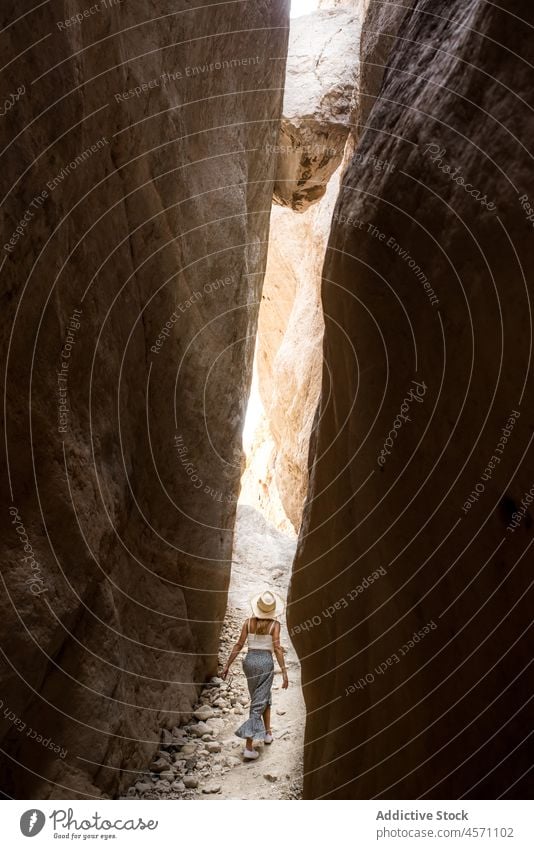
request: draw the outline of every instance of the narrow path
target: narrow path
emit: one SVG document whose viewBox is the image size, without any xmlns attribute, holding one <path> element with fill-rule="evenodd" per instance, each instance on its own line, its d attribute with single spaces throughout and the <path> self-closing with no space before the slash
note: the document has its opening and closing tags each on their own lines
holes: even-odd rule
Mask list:
<svg viewBox="0 0 534 849">
<path fill-rule="evenodd" d="M 260 757 L 254 762 L 244 762 L 241 755 L 243 744 L 233 733 L 247 715 L 249 702 L 245 676 L 242 671 L 242 654 L 235 662 L 226 683 L 215 677 L 201 692 L 192 722 L 183 728 L 163 732 L 163 743 L 146 776 L 136 782 L 129 795 L 140 798 L 199 799 L 297 799 L 301 797 L 303 737 L 305 711 L 300 684 L 300 667 L 283 623 L 282 636 L 290 683 L 288 690 L 281 690 L 281 675 L 277 673 L 274 680 L 272 719 L 274 741 L 269 747 L 259 743 Z M 250 614 L 249 597 L 268 584 L 285 598 L 297 539 L 279 531 L 251 506 L 239 504 L 234 551 L 234 558 L 227 613 L 221 639 L 220 669 L 226 660 L 243 622 Z"/>
</svg>

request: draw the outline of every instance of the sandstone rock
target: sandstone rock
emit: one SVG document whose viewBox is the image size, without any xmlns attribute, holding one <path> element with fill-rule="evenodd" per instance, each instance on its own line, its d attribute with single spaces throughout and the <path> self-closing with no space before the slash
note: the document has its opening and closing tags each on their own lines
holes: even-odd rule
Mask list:
<svg viewBox="0 0 534 849">
<path fill-rule="evenodd" d="M 263 777 L 270 782 L 274 783 L 274 782 L 278 781 L 279 776 L 278 775 L 278 774 L 272 771 L 270 771 L 263 774 Z"/>
<path fill-rule="evenodd" d="M 167 729 L 163 729 L 162 732 L 162 745 L 164 746 L 168 746 L 173 745 L 174 741 L 173 735 Z"/>
<path fill-rule="evenodd" d="M 21 4 L 5 0 L 1 12 L 6 95 L 25 82 L 29 90 L 1 124 L 2 149 L 2 245 L 10 240 L 29 209 L 34 215 L 2 266 L 1 360 L 7 367 L 7 444 L 13 500 L 41 571 L 35 590 L 44 590 L 55 614 L 26 583 L 30 575 L 15 528 L 10 522 L 2 530 L 2 556 L 7 590 L 0 617 L 0 642 L 11 664 L 2 661 L 2 693 L 9 693 L 9 707 L 22 721 L 69 752 L 65 763 L 5 723 L 0 730 L 5 757 L 0 768 L 2 791 L 16 798 L 93 798 L 121 794 L 135 771 L 150 759 L 154 745 L 136 741 L 158 739 L 162 715 L 189 710 L 197 695 L 191 683 L 213 675 L 230 568 L 233 520 L 241 470 L 241 432 L 251 373 L 257 310 L 265 257 L 287 39 L 288 3 L 195 6 L 183 1 L 111 4 L 60 33 L 57 21 L 73 12 L 70 4 L 41 3 L 21 17 Z M 68 409 L 64 425 L 58 422 L 58 377 L 69 332 Z M 254 56 L 253 61 L 187 76 L 185 67 L 203 68 L 207 55 L 215 61 Z M 27 46 L 50 33 L 35 51 Z"/>
<path fill-rule="evenodd" d="M 185 757 L 186 758 L 191 755 L 192 755 L 196 752 L 197 748 L 196 743 L 190 742 L 182 747 L 180 753 L 180 757 Z"/>
<path fill-rule="evenodd" d="M 221 787 L 220 783 L 212 782 L 202 787 L 202 794 L 216 794 L 221 791 Z"/>
<path fill-rule="evenodd" d="M 321 201 L 299 216 L 286 209 L 273 209 L 266 274 L 259 319 L 257 356 L 260 393 L 276 447 L 273 463 L 277 488 L 284 508 L 295 529 L 299 529 L 308 483 L 308 458 L 309 440 L 320 390 L 324 322 L 321 301 L 321 274 L 332 214 L 339 189 L 340 172 L 331 180 Z M 276 314 L 271 311 L 272 303 L 278 304 Z"/>
<path fill-rule="evenodd" d="M 194 716 L 197 720 L 201 721 L 205 721 L 209 719 L 215 715 L 213 709 L 206 705 L 194 711 Z"/>
<path fill-rule="evenodd" d="M 217 742 L 209 742 L 206 747 L 207 751 L 211 754 L 219 753 L 221 750 L 221 745 Z"/>
<path fill-rule="evenodd" d="M 510 532 L 511 517 L 534 480 L 533 431 L 534 385 L 530 355 L 530 306 L 534 293 L 534 258 L 531 227 L 518 200 L 518 190 L 534 197 L 529 145 L 533 129 L 531 75 L 519 57 L 531 55 L 530 4 L 523 0 L 502 6 L 474 0 L 437 0 L 430 5 L 419 0 L 404 18 L 365 131 L 342 183 L 325 262 L 322 296 L 326 317 L 322 395 L 310 452 L 310 485 L 290 590 L 288 624 L 301 659 L 308 715 L 304 756 L 305 798 L 498 798 L 528 798 L 531 761 L 524 745 L 524 718 L 503 695 L 504 686 L 520 681 L 532 655 L 526 636 L 533 612 L 520 600 L 532 576 L 523 556 L 534 535 L 532 518 Z M 414 379 L 426 395 L 387 455 L 380 453 Z M 484 470 L 513 411 L 513 434 L 491 476 Z M 464 505 L 485 474 L 483 494 L 469 509 Z M 376 569 L 384 570 L 362 592 L 354 590 Z M 306 631 L 295 628 L 317 614 L 321 624 Z M 506 646 L 506 670 L 490 675 Z M 499 622 L 498 638 L 487 626 Z M 375 167 L 378 160 L 394 167 Z"/>
<path fill-rule="evenodd" d="M 390 54 L 395 44 L 396 36 L 403 21 L 414 5 L 414 0 L 404 0 L 403 4 L 385 3 L 380 0 L 370 0 L 364 19 L 363 36 L 360 41 L 360 58 L 357 77 L 356 96 L 353 102 L 353 116 L 351 132 L 356 141 L 366 128 L 370 114 L 380 89 Z"/>
<path fill-rule="evenodd" d="M 168 769 L 169 764 L 167 760 L 160 757 L 159 759 L 151 763 L 150 768 L 151 772 L 160 773 Z"/>
<path fill-rule="evenodd" d="M 148 792 L 152 792 L 153 786 L 152 782 L 144 782 L 136 782 L 135 787 L 139 794 L 143 794 Z"/>
<path fill-rule="evenodd" d="M 205 734 L 209 734 L 210 730 L 208 726 L 205 722 L 201 721 L 195 725 L 191 727 L 191 734 L 196 737 L 200 738 Z"/>
<path fill-rule="evenodd" d="M 351 117 L 351 107 L 358 70 L 357 61 L 361 24 L 361 15 L 358 9 L 321 11 L 293 20 L 291 28 L 282 121 L 280 132 L 275 194 L 275 201 L 300 212 L 322 197 L 329 179 L 342 161 L 345 143 L 348 136 Z"/>
<path fill-rule="evenodd" d="M 291 534 L 282 532 L 268 522 L 259 510 L 249 504 L 240 502 L 237 509 L 235 547 L 233 553 L 233 557 L 236 562 L 235 568 L 244 567 L 252 560 L 268 573 L 273 564 L 283 555 L 290 562 L 293 558 L 296 545 L 296 536 L 290 523 L 286 521 L 291 530 Z M 240 688 L 236 693 L 228 700 L 235 705 L 244 692 Z"/>
<path fill-rule="evenodd" d="M 160 777 L 162 780 L 166 780 L 171 782 L 174 781 L 175 777 L 173 770 L 168 769 L 160 773 Z"/>
<path fill-rule="evenodd" d="M 196 789 L 198 786 L 198 781 L 197 776 L 185 775 L 182 780 L 185 788 L 190 789 Z"/>
</svg>

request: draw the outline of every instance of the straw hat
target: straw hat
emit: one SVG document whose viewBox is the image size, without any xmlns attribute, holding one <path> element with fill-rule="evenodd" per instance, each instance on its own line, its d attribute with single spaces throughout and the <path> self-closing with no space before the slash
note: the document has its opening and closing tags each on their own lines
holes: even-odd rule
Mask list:
<svg viewBox="0 0 534 849">
<path fill-rule="evenodd" d="M 267 589 L 253 596 L 250 600 L 252 610 L 255 617 L 262 619 L 273 619 L 278 617 L 284 611 L 284 602 L 280 596 Z"/>
</svg>

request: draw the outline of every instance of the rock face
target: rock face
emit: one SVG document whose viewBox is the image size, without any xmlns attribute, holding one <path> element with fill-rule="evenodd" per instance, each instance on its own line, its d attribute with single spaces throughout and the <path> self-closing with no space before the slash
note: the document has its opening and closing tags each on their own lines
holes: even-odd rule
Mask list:
<svg viewBox="0 0 534 849">
<path fill-rule="evenodd" d="M 286 86 L 278 151 L 278 163 L 274 199 L 280 204 L 301 212 L 324 195 L 327 182 L 342 161 L 345 143 L 349 133 L 351 117 L 351 104 L 358 72 L 357 55 L 361 24 L 361 15 L 358 8 L 352 10 L 323 10 L 295 19 L 292 23 L 288 57 Z"/>
<path fill-rule="evenodd" d="M 273 462 L 276 487 L 286 513 L 295 529 L 299 530 L 308 482 L 308 458 L 309 440 L 320 389 L 322 358 L 323 313 L 320 297 L 322 267 L 334 205 L 339 189 L 339 172 L 332 178 L 322 199 L 299 216 L 289 209 L 274 207 L 271 222 L 268 258 L 258 325 L 257 360 L 260 391 L 276 449 Z"/>
<path fill-rule="evenodd" d="M 531 654 L 527 638 L 532 608 L 530 548 L 533 538 L 533 378 L 530 354 L 534 264 L 531 223 L 534 189 L 529 144 L 534 128 L 531 76 L 532 31 L 520 21 L 533 18 L 528 0 L 514 0 L 503 9 L 477 0 L 419 0 L 403 19 L 381 90 L 340 191 L 325 263 L 322 296 L 326 318 L 322 393 L 310 452 L 311 479 L 290 593 L 289 627 L 301 658 L 307 713 L 304 795 L 308 798 L 528 798 L 531 760 L 526 743 Z"/>
<path fill-rule="evenodd" d="M 275 447 L 272 462 L 275 489 L 294 528 L 299 530 L 308 481 L 307 460 L 310 434 L 320 388 L 323 323 L 323 312 L 320 297 L 321 271 L 346 148 L 352 144 L 359 125 L 350 121 L 358 101 L 355 85 L 359 72 L 358 63 L 354 61 L 361 30 L 361 4 L 352 2 L 350 10 L 324 10 L 292 21 L 275 197 L 285 208 L 275 205 L 271 219 L 268 258 L 258 327 L 257 358 L 259 388 Z"/>
<path fill-rule="evenodd" d="M 352 132 L 356 137 L 363 132 L 381 86 L 391 50 L 395 43 L 396 35 L 403 20 L 414 4 L 414 0 L 403 0 L 403 4 L 385 3 L 381 0 L 366 0 L 366 12 L 364 20 L 362 37 L 360 43 L 360 57 L 356 90 L 356 96 L 353 101 L 354 111 L 352 126 L 358 130 Z"/>
<path fill-rule="evenodd" d="M 112 2 L 83 18 L 59 19 L 60 4 L 44 4 L 6 29 L 21 13 L 17 3 L 5 2 L 0 14 L 4 53 L 14 60 L 5 73 L 5 95 L 17 93 L 0 126 L 6 149 L 2 159 L 2 361 L 7 363 L 7 465 L 10 485 L 5 492 L 3 552 L 1 735 L 5 753 L 0 779 L 3 792 L 17 798 L 77 798 L 111 795 L 124 786 L 123 766 L 135 771 L 157 747 L 160 728 L 186 721 L 199 686 L 216 668 L 219 627 L 224 612 L 241 463 L 240 432 L 250 377 L 257 309 L 265 260 L 287 42 L 287 2 L 189 9 L 187 3 Z"/>
</svg>

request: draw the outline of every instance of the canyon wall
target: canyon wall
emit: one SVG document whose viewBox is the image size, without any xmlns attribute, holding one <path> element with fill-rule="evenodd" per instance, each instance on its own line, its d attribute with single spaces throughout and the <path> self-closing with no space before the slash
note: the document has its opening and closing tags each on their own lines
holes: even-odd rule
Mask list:
<svg viewBox="0 0 534 849">
<path fill-rule="evenodd" d="M 297 532 L 300 526 L 308 482 L 307 460 L 310 434 L 321 385 L 323 318 L 320 296 L 321 272 L 334 204 L 339 190 L 339 169 L 331 179 L 322 198 L 301 213 L 274 205 L 271 220 L 268 257 L 258 325 L 257 364 L 260 391 L 274 444 L 272 465 L 274 481 L 286 514 Z"/>
<path fill-rule="evenodd" d="M 5 464 L 2 557 L 0 737 L 3 751 L 0 786 L 4 794 L 20 798 L 82 798 L 112 795 L 132 781 L 132 771 L 149 762 L 162 726 L 171 728 L 187 718 L 199 684 L 216 671 L 219 628 L 225 611 L 236 501 L 242 467 L 240 436 L 249 383 L 269 223 L 288 36 L 288 2 L 208 5 L 191 10 L 185 2 L 116 0 L 76 18 L 68 2 L 43 3 L 9 26 L 21 13 L 18 3 L 6 2 L 0 12 L 3 53 L 12 60 L 4 73 L 3 94 L 11 105 L 2 119 L 2 362 L 6 364 Z"/>
<path fill-rule="evenodd" d="M 476 0 L 417 0 L 403 18 L 378 97 L 344 179 L 335 212 L 323 273 L 322 298 L 325 315 L 323 383 L 310 452 L 310 483 L 289 597 L 288 625 L 302 662 L 303 687 L 308 714 L 305 745 L 305 797 L 310 798 L 528 798 L 530 794 L 528 736 L 532 654 L 528 640 L 532 606 L 530 554 L 534 530 L 531 502 L 534 494 L 532 334 L 534 180 L 529 146 L 533 131 L 531 5 L 525 0 L 511 0 L 505 9 Z"/>
</svg>

